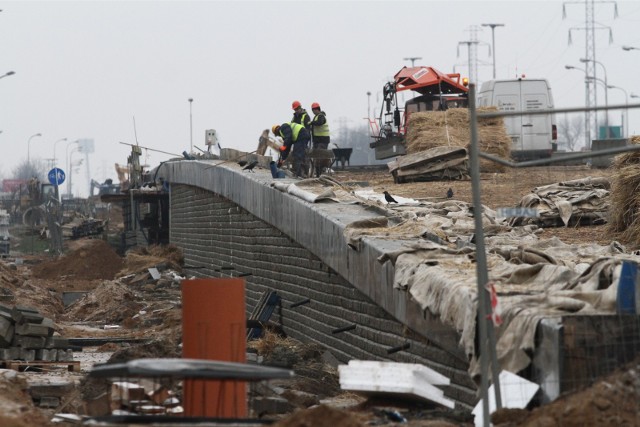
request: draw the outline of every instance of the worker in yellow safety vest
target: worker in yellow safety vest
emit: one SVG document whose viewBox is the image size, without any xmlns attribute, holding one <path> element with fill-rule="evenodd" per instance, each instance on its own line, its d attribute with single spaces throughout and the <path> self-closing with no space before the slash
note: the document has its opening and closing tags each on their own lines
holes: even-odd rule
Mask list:
<svg viewBox="0 0 640 427">
<path fill-rule="evenodd" d="M 310 123 L 312 135 L 313 148 L 327 149 L 330 142 L 330 135 L 329 126 L 327 121 L 325 112 L 321 110 L 319 103 L 315 102 L 312 105 L 312 111 L 314 116 Z"/>
<path fill-rule="evenodd" d="M 272 131 L 275 136 L 279 136 L 283 139 L 284 143 L 280 148 L 281 160 L 286 160 L 291 150 L 293 155 L 293 168 L 294 172 L 297 177 L 306 177 L 306 150 L 310 142 L 310 133 L 303 125 L 296 123 L 282 123 L 284 124 L 272 126 Z"/>
<path fill-rule="evenodd" d="M 294 123 L 302 124 L 305 128 L 309 129 L 310 118 L 306 110 L 302 107 L 300 102 L 296 100 L 292 104 L 292 108 L 294 112 L 291 122 Z"/>
</svg>

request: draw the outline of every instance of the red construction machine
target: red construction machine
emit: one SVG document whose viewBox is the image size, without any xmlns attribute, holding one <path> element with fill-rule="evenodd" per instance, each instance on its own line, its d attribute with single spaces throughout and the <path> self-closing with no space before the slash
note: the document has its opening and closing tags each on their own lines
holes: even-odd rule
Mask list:
<svg viewBox="0 0 640 427">
<path fill-rule="evenodd" d="M 379 117 L 370 121 L 373 141 L 369 146 L 374 149 L 377 160 L 384 159 L 406 154 L 405 137 L 410 114 L 416 112 L 439 110 L 464 107 L 468 107 L 468 82 L 467 78 L 461 79 L 460 73 L 450 74 L 443 73 L 433 67 L 419 66 L 415 67 L 403 67 L 394 77 L 394 81 L 386 83 L 383 89 L 383 103 Z M 404 108 L 398 107 L 398 93 L 407 90 L 417 92 L 417 96 L 406 102 Z"/>
</svg>

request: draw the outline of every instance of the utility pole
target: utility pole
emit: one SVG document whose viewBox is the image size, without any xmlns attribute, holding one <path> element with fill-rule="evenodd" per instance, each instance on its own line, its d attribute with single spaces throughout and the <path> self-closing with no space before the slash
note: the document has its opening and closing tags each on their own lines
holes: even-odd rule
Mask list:
<svg viewBox="0 0 640 427">
<path fill-rule="evenodd" d="M 192 116 L 192 106 L 193 98 L 189 98 L 188 100 L 189 104 L 190 122 L 190 153 L 194 152 L 193 151 L 193 135 Z"/>
<path fill-rule="evenodd" d="M 421 57 L 407 57 L 402 59 L 406 61 L 411 61 L 411 66 L 413 67 L 415 66 L 415 62 L 416 60 L 420 60 L 423 58 Z"/>
<path fill-rule="evenodd" d="M 471 26 L 469 30 L 471 34 L 470 40 L 466 41 L 462 41 L 458 43 L 458 50 L 457 55 L 459 58 L 460 54 L 459 49 L 460 45 L 467 45 L 468 51 L 468 61 L 469 79 L 469 83 L 473 83 L 478 84 L 478 74 L 477 70 L 478 66 L 478 59 L 477 48 L 478 44 L 484 44 L 491 48 L 488 44 L 477 40 L 477 34 L 479 27 L 475 26 Z M 489 50 L 490 54 L 492 52 Z"/>
<path fill-rule="evenodd" d="M 492 47 L 493 65 L 493 78 L 495 81 L 496 77 L 496 60 L 495 39 L 495 33 L 494 31 L 496 27 L 500 27 L 504 26 L 504 24 L 494 23 L 484 23 L 480 25 L 484 26 L 482 27 L 487 27 L 487 26 L 491 28 L 492 36 L 492 42 L 491 49 Z"/>
<path fill-rule="evenodd" d="M 585 22 L 584 27 L 573 27 L 569 29 L 569 44 L 572 44 L 572 30 L 581 30 L 585 31 L 585 63 L 586 70 L 585 87 L 585 106 L 587 109 L 593 106 L 597 107 L 596 70 L 595 63 L 596 59 L 595 46 L 595 30 L 609 30 L 609 43 L 611 44 L 613 40 L 612 31 L 610 27 L 598 23 L 596 27 L 595 14 L 595 3 L 603 4 L 610 3 L 614 3 L 614 19 L 618 17 L 617 4 L 615 1 L 607 0 L 585 0 L 579 1 L 567 1 L 563 3 L 563 19 L 566 19 L 566 5 L 571 4 L 575 4 L 584 5 L 585 11 Z M 585 149 L 591 150 L 591 131 L 594 130 L 596 138 L 598 135 L 597 115 L 590 111 L 585 111 L 585 118 L 589 131 L 586 135 Z"/>
</svg>

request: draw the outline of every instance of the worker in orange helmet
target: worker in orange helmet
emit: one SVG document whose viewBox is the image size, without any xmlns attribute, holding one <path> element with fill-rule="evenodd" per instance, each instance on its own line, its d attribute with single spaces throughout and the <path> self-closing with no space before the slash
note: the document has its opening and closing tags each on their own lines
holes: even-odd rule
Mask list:
<svg viewBox="0 0 640 427">
<path fill-rule="evenodd" d="M 300 102 L 296 100 L 292 104 L 292 108 L 294 112 L 291 122 L 294 123 L 302 124 L 305 128 L 309 129 L 310 118 L 306 110 L 302 107 Z"/>
<path fill-rule="evenodd" d="M 293 156 L 293 169 L 296 177 L 306 177 L 306 150 L 310 142 L 310 133 L 302 124 L 290 122 L 292 123 L 284 123 L 280 125 L 275 125 L 271 128 L 275 136 L 280 136 L 284 142 L 280 149 L 281 161 L 286 160 L 291 152 Z"/>
<path fill-rule="evenodd" d="M 314 116 L 310 123 L 313 144 L 313 148 L 327 149 L 330 142 L 330 134 L 325 112 L 321 110 L 319 103 L 315 102 L 311 105 Z"/>
</svg>

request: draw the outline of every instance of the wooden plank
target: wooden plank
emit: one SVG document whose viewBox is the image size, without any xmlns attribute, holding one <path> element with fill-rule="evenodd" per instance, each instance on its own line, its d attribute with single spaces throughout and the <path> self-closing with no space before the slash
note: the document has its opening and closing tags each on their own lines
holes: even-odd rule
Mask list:
<svg viewBox="0 0 640 427">
<path fill-rule="evenodd" d="M 5 360 L 0 362 L 3 368 L 8 369 L 12 369 L 18 371 L 23 371 L 29 368 L 34 368 L 45 369 L 53 367 L 61 367 L 66 366 L 68 371 L 73 372 L 80 372 L 80 361 L 33 361 L 31 362 L 15 360 Z"/>
<path fill-rule="evenodd" d="M 465 148 L 459 147 L 454 147 L 440 146 L 413 154 L 410 154 L 398 159 L 397 166 L 399 169 L 414 168 L 424 163 L 428 163 L 447 158 L 454 158 L 458 159 L 467 157 L 467 152 Z"/>
<path fill-rule="evenodd" d="M 457 173 L 468 174 L 468 166 L 466 158 L 459 158 L 444 161 L 440 160 L 435 162 L 421 165 L 411 169 L 399 169 L 397 172 L 398 176 L 408 176 L 428 174 L 436 174 L 441 171 L 449 169 L 455 169 Z"/>
</svg>

